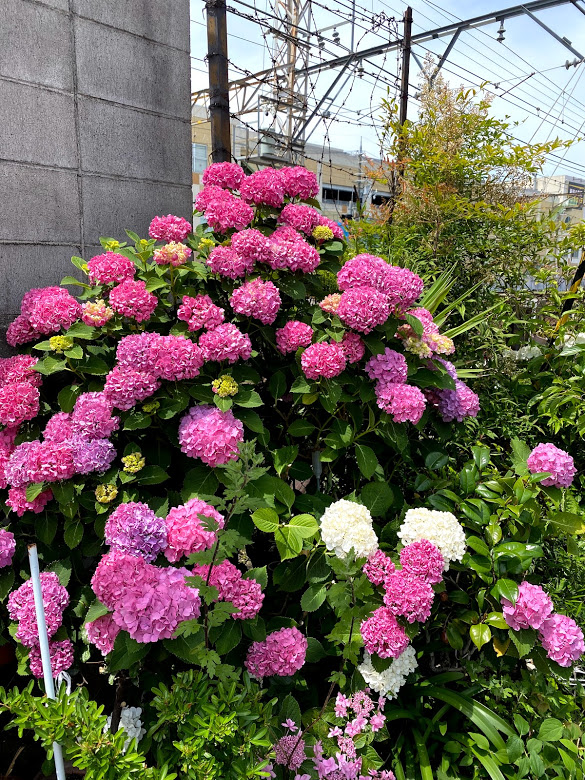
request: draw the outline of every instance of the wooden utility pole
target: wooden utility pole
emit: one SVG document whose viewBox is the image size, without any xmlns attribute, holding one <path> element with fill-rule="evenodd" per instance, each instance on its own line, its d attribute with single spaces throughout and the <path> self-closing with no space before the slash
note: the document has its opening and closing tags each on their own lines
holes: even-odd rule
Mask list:
<svg viewBox="0 0 585 780">
<path fill-rule="evenodd" d="M 208 49 L 209 91 L 209 105 L 211 125 L 211 149 L 212 163 L 231 161 L 229 93 L 227 35 L 227 23 L 226 0 L 206 0 Z"/>
<path fill-rule="evenodd" d="M 409 78 L 411 47 L 412 23 L 413 15 L 410 5 L 406 10 L 403 18 L 404 30 L 404 34 L 402 46 L 401 85 L 399 115 L 399 121 L 402 126 L 407 118 Z"/>
</svg>

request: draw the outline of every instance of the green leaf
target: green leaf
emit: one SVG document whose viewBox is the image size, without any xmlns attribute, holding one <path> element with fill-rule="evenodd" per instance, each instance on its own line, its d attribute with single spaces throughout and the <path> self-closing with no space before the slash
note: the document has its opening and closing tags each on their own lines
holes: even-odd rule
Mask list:
<svg viewBox="0 0 585 780">
<path fill-rule="evenodd" d="M 278 528 L 275 534 L 275 541 L 282 561 L 298 556 L 301 553 L 303 545 L 303 537 L 298 534 L 295 529 L 288 526 L 283 526 Z"/>
<path fill-rule="evenodd" d="M 515 631 L 510 629 L 509 632 L 509 636 L 517 650 L 520 658 L 525 657 L 534 648 L 536 641 L 536 632 L 530 629 L 524 629 Z"/>
<path fill-rule="evenodd" d="M 241 621 L 234 619 L 227 622 L 221 626 L 219 638 L 215 642 L 215 650 L 221 655 L 225 655 L 239 644 L 241 637 Z"/>
<path fill-rule="evenodd" d="M 204 648 L 203 632 L 200 631 L 188 636 L 180 636 L 176 638 L 163 640 L 162 644 L 166 650 L 182 660 L 190 664 L 201 664 L 202 651 Z M 149 645 L 141 645 L 147 649 Z"/>
<path fill-rule="evenodd" d="M 25 497 L 27 502 L 33 502 L 43 491 L 44 487 L 44 483 L 33 483 L 26 486 Z"/>
<path fill-rule="evenodd" d="M 290 436 L 297 437 L 301 437 L 310 435 L 316 428 L 314 424 L 307 420 L 302 418 L 300 418 L 292 422 L 287 431 Z"/>
<path fill-rule="evenodd" d="M 136 665 L 147 653 L 149 648 L 149 644 L 141 644 L 132 639 L 125 631 L 121 631 L 116 639 L 114 647 L 108 659 L 108 672 L 114 673 L 123 669 L 128 669 Z"/>
<path fill-rule="evenodd" d="M 168 473 L 158 465 L 149 465 L 142 468 L 136 475 L 136 482 L 143 485 L 154 485 L 159 484 L 169 479 Z"/>
<path fill-rule="evenodd" d="M 83 364 L 78 367 L 84 373 L 95 375 L 104 375 L 108 373 L 110 369 L 107 363 L 101 358 L 92 355 L 85 360 Z"/>
<path fill-rule="evenodd" d="M 65 276 L 60 280 L 60 285 L 76 285 L 86 289 L 91 289 L 91 287 L 85 283 L 80 281 L 72 276 Z"/>
<path fill-rule="evenodd" d="M 501 629 L 508 629 L 509 627 L 504 618 L 503 613 L 495 612 L 490 612 L 484 619 L 485 623 L 491 626 Z"/>
<path fill-rule="evenodd" d="M 250 409 L 246 409 L 239 407 L 235 412 L 235 414 L 244 424 L 247 427 L 255 433 L 263 433 L 265 430 L 261 417 L 257 413 Z"/>
<path fill-rule="evenodd" d="M 448 623 L 446 629 L 446 634 L 449 645 L 455 649 L 460 650 L 463 648 L 464 644 L 463 637 L 460 632 L 453 623 Z"/>
<path fill-rule="evenodd" d="M 279 527 L 279 517 L 275 510 L 265 507 L 257 510 L 252 514 L 252 520 L 255 526 L 260 530 L 266 533 L 275 533 Z"/>
<path fill-rule="evenodd" d="M 66 520 L 64 532 L 64 541 L 70 549 L 76 548 L 80 543 L 84 534 L 84 527 L 82 522 L 78 519 Z"/>
<path fill-rule="evenodd" d="M 524 745 L 523 740 L 519 737 L 514 735 L 509 737 L 506 743 L 506 749 L 508 757 L 509 762 L 513 764 L 523 755 L 524 751 Z"/>
<path fill-rule="evenodd" d="M 422 336 L 424 332 L 424 328 L 421 320 L 417 317 L 411 314 L 406 313 L 404 316 L 406 321 L 418 337 Z"/>
<path fill-rule="evenodd" d="M 444 467 L 448 464 L 449 460 L 448 455 L 442 452 L 434 451 L 427 454 L 425 458 L 425 463 L 426 467 L 434 471 L 440 469 Z"/>
<path fill-rule="evenodd" d="M 283 722 L 290 718 L 297 726 L 301 727 L 301 712 L 300 707 L 295 698 L 290 693 L 283 699 L 279 716 L 279 721 Z"/>
<path fill-rule="evenodd" d="M 214 496 L 218 488 L 219 483 L 212 469 L 203 465 L 198 465 L 187 472 L 183 483 L 182 496 L 185 500 L 201 495 Z"/>
<path fill-rule="evenodd" d="M 57 397 L 60 408 L 64 412 L 71 412 L 79 395 L 83 388 L 79 385 L 71 385 L 66 387 L 65 387 L 59 392 Z"/>
<path fill-rule="evenodd" d="M 491 631 L 488 625 L 482 624 L 478 624 L 470 626 L 470 637 L 472 641 L 476 646 L 479 649 L 491 640 Z"/>
<path fill-rule="evenodd" d="M 489 549 L 487 545 L 484 540 L 479 537 L 475 536 L 469 536 L 466 541 L 468 546 L 481 555 L 485 556 L 489 556 Z"/>
<path fill-rule="evenodd" d="M 143 412 L 137 410 L 133 410 L 126 416 L 124 421 L 123 430 L 135 430 L 148 428 L 152 422 L 151 416 Z"/>
<path fill-rule="evenodd" d="M 107 607 L 98 600 L 96 599 L 90 606 L 85 617 L 84 623 L 93 622 L 102 616 L 106 615 L 109 611 Z"/>
<path fill-rule="evenodd" d="M 14 570 L 11 568 L 6 571 L 0 573 L 0 602 L 4 601 L 7 597 L 11 591 L 14 583 L 15 577 Z"/>
<path fill-rule="evenodd" d="M 513 604 L 515 604 L 518 597 L 518 587 L 517 583 L 509 579 L 499 579 L 490 592 L 496 599 L 505 598 Z"/>
<path fill-rule="evenodd" d="M 482 446 L 475 446 L 470 449 L 472 449 L 474 461 L 477 468 L 480 472 L 489 465 L 490 459 L 490 452 L 489 448 Z"/>
<path fill-rule="evenodd" d="M 34 368 L 38 372 L 44 375 L 50 375 L 64 370 L 67 366 L 66 361 L 57 359 L 49 355 L 46 356 L 46 357 L 38 361 Z"/>
<path fill-rule="evenodd" d="M 511 440 L 512 455 L 511 456 L 512 463 L 516 474 L 520 476 L 526 476 L 529 472 L 528 467 L 526 462 L 530 454 L 531 450 L 526 443 L 517 438 Z"/>
<path fill-rule="evenodd" d="M 273 451 L 272 454 L 275 469 L 279 477 L 283 471 L 291 465 L 297 457 L 299 449 L 297 445 L 291 445 L 280 448 Z"/>
<path fill-rule="evenodd" d="M 234 399 L 235 404 L 242 407 L 249 408 L 259 407 L 263 405 L 260 395 L 256 391 L 244 389 L 245 390 L 240 390 Z"/>
<path fill-rule="evenodd" d="M 267 566 L 252 568 L 245 573 L 243 579 L 253 579 L 257 581 L 260 585 L 262 589 L 266 588 L 268 584 L 268 577 Z"/>
<path fill-rule="evenodd" d="M 76 256 L 72 256 L 71 261 L 74 266 L 81 270 L 84 270 L 84 274 L 85 273 L 87 272 L 83 269 L 87 266 L 87 264 L 83 258 Z"/>
<path fill-rule="evenodd" d="M 387 483 L 383 482 L 372 482 L 365 485 L 361 492 L 360 497 L 363 503 L 369 510 L 373 517 L 383 516 L 391 506 L 394 500 L 393 491 Z"/>
<path fill-rule="evenodd" d="M 477 476 L 475 466 L 471 467 L 467 466 L 462 469 L 459 480 L 462 491 L 466 494 L 470 494 L 475 489 L 477 482 Z"/>
<path fill-rule="evenodd" d="M 291 387 L 291 393 L 309 393 L 311 390 L 311 385 L 307 379 L 303 376 L 299 376 L 293 383 Z"/>
<path fill-rule="evenodd" d="M 75 345 L 69 349 L 65 350 L 64 355 L 69 358 L 77 360 L 83 358 L 83 350 L 80 345 Z"/>
<path fill-rule="evenodd" d="M 306 514 L 303 514 L 292 517 L 287 527 L 295 530 L 296 534 L 302 538 L 309 538 L 315 534 L 318 530 L 318 524 L 316 520 L 312 515 Z"/>
<path fill-rule="evenodd" d="M 40 542 L 48 546 L 53 542 L 57 531 L 58 524 L 55 515 L 49 512 L 44 512 L 35 519 L 35 529 L 37 537 Z"/>
<path fill-rule="evenodd" d="M 549 521 L 553 523 L 560 531 L 567 534 L 574 535 L 585 533 L 585 516 L 571 513 L 569 512 L 561 512 L 549 517 Z"/>
<path fill-rule="evenodd" d="M 77 338 L 87 340 L 92 340 L 98 335 L 95 328 L 87 325 L 81 322 L 76 322 L 68 329 L 65 335 L 71 338 Z"/>
<path fill-rule="evenodd" d="M 46 571 L 50 571 L 56 573 L 59 579 L 60 584 L 64 587 L 67 587 L 70 581 L 72 572 L 72 565 L 71 560 L 65 559 L 52 562 L 46 567 Z"/>
<path fill-rule="evenodd" d="M 325 586 L 321 584 L 315 584 L 310 586 L 303 594 L 301 598 L 301 609 L 306 612 L 312 612 L 318 610 L 325 600 L 327 593 Z"/>
<path fill-rule="evenodd" d="M 358 466 L 363 476 L 367 479 L 371 478 L 379 465 L 377 457 L 372 449 L 366 445 L 356 444 L 355 447 L 356 458 Z"/>
<path fill-rule="evenodd" d="M 315 550 L 311 556 L 307 565 L 307 580 L 312 583 L 320 582 L 328 578 L 331 572 L 326 556 L 323 550 Z"/>
<path fill-rule="evenodd" d="M 560 720 L 553 718 L 549 718 L 541 723 L 538 735 L 538 739 L 544 742 L 554 742 L 560 739 L 563 735 L 564 728 L 563 724 Z"/>
<path fill-rule="evenodd" d="M 272 376 L 269 382 L 269 390 L 274 399 L 276 400 L 282 397 L 286 393 L 287 383 L 285 374 L 281 371 L 277 371 Z"/>
</svg>

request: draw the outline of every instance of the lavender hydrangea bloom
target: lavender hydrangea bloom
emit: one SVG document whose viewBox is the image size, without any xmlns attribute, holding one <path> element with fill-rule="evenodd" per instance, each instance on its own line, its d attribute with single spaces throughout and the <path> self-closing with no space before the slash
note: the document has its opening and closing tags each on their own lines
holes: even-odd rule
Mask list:
<svg viewBox="0 0 585 780">
<path fill-rule="evenodd" d="M 87 440 L 81 437 L 76 437 L 74 445 L 74 451 L 73 456 L 76 474 L 87 474 L 93 472 L 104 472 L 110 466 L 116 455 L 116 451 L 114 445 L 107 439 L 99 439 Z"/>
<path fill-rule="evenodd" d="M 105 527 L 105 541 L 113 548 L 131 555 L 140 556 L 147 562 L 153 562 L 159 553 L 165 550 L 167 546 L 167 533 L 165 520 L 154 513 L 146 504 L 138 502 L 129 502 L 119 505 L 109 517 Z"/>
</svg>

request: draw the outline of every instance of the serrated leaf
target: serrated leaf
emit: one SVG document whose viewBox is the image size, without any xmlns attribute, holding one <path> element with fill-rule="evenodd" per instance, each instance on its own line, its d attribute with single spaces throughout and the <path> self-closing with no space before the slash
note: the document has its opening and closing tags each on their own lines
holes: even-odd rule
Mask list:
<svg viewBox="0 0 585 780">
<path fill-rule="evenodd" d="M 541 725 L 538 734 L 538 739 L 544 742 L 554 742 L 560 739 L 563 735 L 564 728 L 563 724 L 560 720 L 553 718 L 547 718 Z"/>
<path fill-rule="evenodd" d="M 102 616 L 106 615 L 109 611 L 107 607 L 98 600 L 96 599 L 90 606 L 86 614 L 85 618 L 84 623 L 88 623 L 93 622 Z"/>
<path fill-rule="evenodd" d="M 324 603 L 327 593 L 325 586 L 321 584 L 315 584 L 310 586 L 303 594 L 301 598 L 301 609 L 306 612 L 312 612 L 317 610 Z"/>
<path fill-rule="evenodd" d="M 76 548 L 80 543 L 84 534 L 84 527 L 82 522 L 77 519 L 72 520 L 68 520 L 65 525 L 64 534 L 64 541 L 70 549 Z"/>
<path fill-rule="evenodd" d="M 241 638 L 241 626 L 240 621 L 234 619 L 221 626 L 220 634 L 218 638 L 215 642 L 215 648 L 220 655 L 225 655 L 238 645 Z"/>
<path fill-rule="evenodd" d="M 289 719 L 293 721 L 297 726 L 301 727 L 301 712 L 300 707 L 295 698 L 290 693 L 283 699 L 279 715 L 279 721 L 284 722 Z"/>
<path fill-rule="evenodd" d="M 549 517 L 549 519 L 558 529 L 564 533 L 574 535 L 585 533 L 585 518 L 584 516 L 568 512 L 561 512 Z"/>
<path fill-rule="evenodd" d="M 517 438 L 511 439 L 511 447 L 512 451 L 511 458 L 515 473 L 520 476 L 526 476 L 529 472 L 528 467 L 526 462 L 530 454 L 531 450 L 526 443 Z"/>
<path fill-rule="evenodd" d="M 97 334 L 96 329 L 93 327 L 89 326 L 82 322 L 76 322 L 67 330 L 65 335 L 70 338 L 77 338 L 87 340 L 93 340 Z"/>
<path fill-rule="evenodd" d="M 255 511 L 252 515 L 252 520 L 255 526 L 260 530 L 266 533 L 275 533 L 279 527 L 279 517 L 275 510 L 267 507 L 263 507 Z"/>
<path fill-rule="evenodd" d="M 274 450 L 272 454 L 275 469 L 278 475 L 280 476 L 284 470 L 292 464 L 298 455 L 298 446 L 294 445 L 290 445 Z"/>
<path fill-rule="evenodd" d="M 288 524 L 288 528 L 293 529 L 302 538 L 309 538 L 317 532 L 318 528 L 318 524 L 316 520 L 312 515 L 306 514 L 303 514 L 292 517 Z"/>
<path fill-rule="evenodd" d="M 371 478 L 379 465 L 377 457 L 372 449 L 366 445 L 356 444 L 355 447 L 356 460 L 361 473 L 367 479 Z"/>
<path fill-rule="evenodd" d="M 159 484 L 169 479 L 169 474 L 158 465 L 150 465 L 142 468 L 136 475 L 136 482 L 143 485 L 154 485 Z"/>
<path fill-rule="evenodd" d="M 182 495 L 185 500 L 200 495 L 205 495 L 210 496 L 215 495 L 219 485 L 219 483 L 212 469 L 202 464 L 191 469 L 186 473 L 183 484 Z"/>
<path fill-rule="evenodd" d="M 292 422 L 287 431 L 289 435 L 295 437 L 299 437 L 308 436 L 316 430 L 315 425 L 309 421 L 301 418 L 300 418 Z"/>
<path fill-rule="evenodd" d="M 393 491 L 387 483 L 383 482 L 372 482 L 365 485 L 361 492 L 360 497 L 363 503 L 369 510 L 373 517 L 383 516 L 391 506 L 394 500 Z"/>
<path fill-rule="evenodd" d="M 520 658 L 525 657 L 533 648 L 536 642 L 536 633 L 530 629 L 524 629 L 515 631 L 510 629 L 509 634 L 510 638 L 516 649 Z"/>
<path fill-rule="evenodd" d="M 33 502 L 43 491 L 44 487 L 44 483 L 32 483 L 26 486 L 25 497 L 27 502 Z"/>
<path fill-rule="evenodd" d="M 264 567 L 259 567 L 248 570 L 244 575 L 244 579 L 253 579 L 257 581 L 260 585 L 262 589 L 266 588 L 268 584 L 268 577 L 267 566 L 262 566 Z"/>
</svg>

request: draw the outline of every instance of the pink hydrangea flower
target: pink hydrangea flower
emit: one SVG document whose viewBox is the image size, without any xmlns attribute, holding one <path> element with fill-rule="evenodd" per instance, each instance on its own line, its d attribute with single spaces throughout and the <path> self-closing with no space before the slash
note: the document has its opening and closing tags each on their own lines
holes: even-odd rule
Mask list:
<svg viewBox="0 0 585 780">
<path fill-rule="evenodd" d="M 270 255 L 265 259 L 273 270 L 286 269 L 293 271 L 301 271 L 305 273 L 312 273 L 320 263 L 320 256 L 316 248 L 303 239 L 301 235 L 289 226 L 281 226 L 270 236 Z"/>
<path fill-rule="evenodd" d="M 390 609 L 394 615 L 405 617 L 410 624 L 416 621 L 424 622 L 429 618 L 434 596 L 434 592 L 430 583 L 419 577 L 413 575 L 407 570 L 403 569 L 392 573 L 386 579 L 384 585 L 385 590 L 384 602 Z"/>
<path fill-rule="evenodd" d="M 305 752 L 306 744 L 304 740 L 295 735 L 285 735 L 278 740 L 274 746 L 276 764 L 282 765 L 293 771 L 299 769 L 306 757 Z"/>
<path fill-rule="evenodd" d="M 18 382 L 0 387 L 0 424 L 10 427 L 15 427 L 26 420 L 30 420 L 37 416 L 39 409 L 39 401 L 40 397 L 38 388 L 28 382 Z"/>
<path fill-rule="evenodd" d="M 49 287 L 43 289 L 32 291 L 36 294 L 28 301 L 26 306 L 30 325 L 34 332 L 46 335 L 57 332 L 62 328 L 66 330 L 81 317 L 81 304 L 66 290 L 59 287 Z"/>
<path fill-rule="evenodd" d="M 251 357 L 252 347 L 249 335 L 242 333 L 233 323 L 224 323 L 201 335 L 198 342 L 205 361 L 216 361 L 220 362 L 226 360 L 230 365 L 239 360 L 247 360 Z"/>
<path fill-rule="evenodd" d="M 245 177 L 245 173 L 241 167 L 235 163 L 225 162 L 220 163 L 213 163 L 203 172 L 202 181 L 204 188 L 211 185 L 230 190 L 237 190 Z"/>
<path fill-rule="evenodd" d="M 305 205 L 289 203 L 282 210 L 279 217 L 279 223 L 289 226 L 309 236 L 311 235 L 313 230 L 318 224 L 321 215 L 315 208 Z"/>
<path fill-rule="evenodd" d="M 73 663 L 74 657 L 74 650 L 72 642 L 68 639 L 58 641 L 49 641 L 49 648 L 51 671 L 54 678 L 58 677 L 58 675 L 70 668 Z M 31 674 L 38 679 L 43 678 L 43 669 L 40 651 L 40 647 L 35 645 L 31 649 L 29 655 L 29 662 Z"/>
<path fill-rule="evenodd" d="M 36 387 L 40 387 L 42 383 L 42 375 L 33 369 L 38 362 L 38 358 L 25 354 L 20 354 L 7 358 L 0 359 L 0 386 L 8 385 L 23 382 L 30 384 Z"/>
<path fill-rule="evenodd" d="M 424 285 L 423 281 L 419 276 L 408 269 L 394 266 L 388 266 L 381 287 L 382 291 L 387 294 L 390 307 L 395 310 L 399 314 L 409 309 L 420 296 L 423 290 Z"/>
<path fill-rule="evenodd" d="M 94 472 L 102 473 L 106 471 L 116 457 L 116 450 L 112 443 L 107 439 L 88 439 L 78 436 L 72 440 L 74 473 L 79 474 L 88 474 Z"/>
<path fill-rule="evenodd" d="M 190 499 L 186 504 L 171 509 L 166 517 L 167 545 L 164 556 L 171 562 L 177 562 L 181 558 L 211 548 L 217 539 L 216 531 L 205 528 L 201 519 L 201 515 L 214 521 L 218 529 L 222 529 L 224 525 L 224 517 L 211 506 L 198 498 Z"/>
<path fill-rule="evenodd" d="M 389 266 L 387 262 L 379 257 L 368 254 L 360 254 L 346 262 L 338 273 L 337 278 L 339 289 L 343 291 L 361 287 L 370 287 L 382 292 L 384 291 L 384 280 Z"/>
<path fill-rule="evenodd" d="M 164 518 L 159 517 L 145 503 L 137 502 L 127 502 L 119 505 L 108 518 L 105 528 L 105 540 L 112 548 L 132 555 L 141 556 L 148 562 L 154 561 L 160 552 L 164 551 L 167 546 L 167 532 Z"/>
<path fill-rule="evenodd" d="M 112 614 L 108 614 L 98 617 L 95 621 L 86 623 L 85 628 L 89 642 L 97 647 L 101 652 L 103 656 L 108 655 L 112 650 L 114 646 L 115 640 L 120 631 L 120 629 L 115 622 Z"/>
<path fill-rule="evenodd" d="M 141 280 L 136 281 L 125 281 L 112 289 L 109 296 L 109 302 L 113 310 L 120 315 L 133 319 L 137 322 L 142 322 L 148 320 L 151 316 L 156 308 L 158 301 L 157 297 L 146 289 L 146 283 Z"/>
<path fill-rule="evenodd" d="M 128 588 L 134 586 L 147 578 L 157 567 L 151 566 L 141 557 L 126 554 L 115 549 L 102 557 L 97 566 L 91 581 L 92 588 L 97 598 L 110 610 L 114 610 L 117 604 L 122 602 Z"/>
<path fill-rule="evenodd" d="M 54 414 L 48 421 L 43 432 L 43 437 L 45 441 L 58 442 L 64 442 L 70 439 L 73 435 L 71 424 L 71 413 L 58 412 Z"/>
<path fill-rule="evenodd" d="M 461 421 L 466 417 L 476 417 L 480 408 L 479 397 L 464 383 L 457 379 L 455 382 L 455 389 L 438 389 L 433 392 L 433 396 L 437 397 L 437 405 L 438 411 L 442 418 L 446 422 Z"/>
<path fill-rule="evenodd" d="M 107 438 L 119 428 L 120 419 L 112 414 L 113 406 L 108 397 L 102 392 L 87 392 L 81 394 L 77 399 L 69 420 L 71 435 L 77 435 L 89 440 Z"/>
<path fill-rule="evenodd" d="M 265 168 L 257 171 L 246 177 L 240 184 L 240 193 L 244 201 L 249 204 L 266 205 L 276 208 L 280 207 L 284 201 L 285 178 L 281 170 L 277 170 L 272 168 Z"/>
<path fill-rule="evenodd" d="M 149 237 L 167 242 L 182 242 L 192 231 L 192 227 L 191 223 L 182 218 L 170 214 L 166 216 L 158 216 L 154 217 L 149 226 Z"/>
<path fill-rule="evenodd" d="M 550 443 L 541 443 L 534 448 L 527 459 L 527 464 L 528 468 L 531 473 L 543 473 L 548 472 L 552 475 L 542 480 L 542 485 L 547 486 L 568 487 L 572 484 L 576 471 L 573 458 L 569 454 Z"/>
<path fill-rule="evenodd" d="M 118 343 L 116 352 L 116 356 L 118 367 L 154 374 L 156 373 L 156 366 L 163 343 L 162 338 L 158 333 L 143 332 L 138 334 L 134 334 L 122 337 Z"/>
<path fill-rule="evenodd" d="M 156 375 L 169 381 L 178 381 L 186 379 L 192 379 L 199 375 L 204 360 L 201 348 L 189 339 L 183 336 L 177 336 L 171 335 L 161 337 L 161 344 L 155 368 Z"/>
<path fill-rule="evenodd" d="M 242 422 L 234 416 L 230 410 L 224 412 L 213 406 L 205 405 L 199 405 L 191 408 L 182 418 L 179 427 L 179 443 L 182 451 L 190 457 L 199 458 L 205 463 L 212 467 L 223 465 L 239 456 L 239 444 L 244 438 Z"/>
<path fill-rule="evenodd" d="M 340 343 L 346 357 L 347 361 L 351 364 L 358 362 L 362 359 L 365 353 L 365 344 L 358 334 L 346 332 L 343 337 Z"/>
<path fill-rule="evenodd" d="M 373 356 L 365 365 L 365 370 L 370 379 L 375 380 L 380 380 L 385 383 L 402 384 L 406 383 L 408 371 L 408 367 L 405 356 L 387 347 L 384 352 Z"/>
<path fill-rule="evenodd" d="M 21 314 L 12 321 L 8 327 L 6 334 L 6 341 L 10 346 L 15 347 L 29 342 L 36 339 L 37 335 L 30 323 L 28 316 L 23 315 Z"/>
<path fill-rule="evenodd" d="M 336 222 L 322 215 L 321 214 L 317 225 L 327 227 L 332 231 L 334 239 L 340 240 L 344 240 L 345 236 L 343 231 L 340 225 Z"/>
<path fill-rule="evenodd" d="M 542 645 L 549 658 L 563 667 L 568 667 L 573 662 L 579 660 L 585 651 L 585 645 L 583 632 L 571 617 L 555 613 L 547 619 L 539 629 L 539 633 Z"/>
<path fill-rule="evenodd" d="M 95 301 L 87 301 L 82 306 L 82 313 L 81 318 L 83 323 L 91 327 L 103 327 L 114 315 L 113 309 L 111 307 L 107 306 L 104 300 L 97 300 Z"/>
<path fill-rule="evenodd" d="M 214 304 L 209 296 L 204 294 L 198 294 L 196 297 L 184 296 L 177 312 L 178 319 L 187 322 L 189 331 L 195 331 L 202 329 L 212 330 L 222 324 L 224 320 L 224 309 L 219 307 Z"/>
<path fill-rule="evenodd" d="M 366 650 L 371 654 L 375 654 L 382 658 L 398 658 L 404 651 L 409 644 L 409 640 L 403 628 L 398 623 L 390 608 L 382 606 L 375 610 L 370 617 L 361 623 L 360 629 Z"/>
<path fill-rule="evenodd" d="M 284 183 L 284 194 L 290 198 L 299 198 L 303 200 L 317 197 L 319 193 L 319 186 L 316 174 L 301 166 L 293 166 L 291 167 L 285 167 L 281 170 Z"/>
<path fill-rule="evenodd" d="M 333 314 L 337 312 L 341 299 L 341 293 L 334 293 L 326 296 L 319 304 L 319 305 L 322 310 Z"/>
<path fill-rule="evenodd" d="M 207 565 L 196 565 L 193 569 L 193 574 L 201 576 L 210 585 L 218 589 L 218 600 L 231 602 L 238 611 L 231 614 L 233 619 L 253 619 L 259 612 L 264 599 L 260 584 L 254 579 L 244 579 L 241 572 L 229 560 L 225 560 L 220 564 L 216 564 L 211 568 Z"/>
<path fill-rule="evenodd" d="M 41 445 L 39 440 L 23 442 L 16 447 L 11 447 L 5 467 L 5 478 L 8 484 L 14 487 L 22 487 L 33 481 L 34 473 L 36 468 L 34 465 L 37 453 Z"/>
<path fill-rule="evenodd" d="M 217 200 L 222 200 L 226 194 L 231 194 L 225 192 L 223 187 L 216 185 L 207 185 L 197 193 L 195 200 L 195 211 L 204 212 L 209 206 L 213 202 Z"/>
<path fill-rule="evenodd" d="M 276 330 L 276 342 L 278 350 L 283 354 L 294 352 L 300 347 L 310 346 L 314 331 L 311 326 L 296 320 L 288 321 L 282 328 Z"/>
<path fill-rule="evenodd" d="M 349 327 L 362 333 L 366 334 L 372 331 L 376 326 L 384 324 L 388 318 L 389 314 L 388 300 L 385 294 L 371 287 L 362 286 L 350 289 L 342 293 L 337 312 L 338 317 Z"/>
<path fill-rule="evenodd" d="M 175 268 L 183 265 L 188 261 L 192 254 L 192 250 L 184 244 L 180 242 L 171 242 L 155 250 L 153 257 L 154 261 L 159 265 L 171 265 Z"/>
<path fill-rule="evenodd" d="M 308 644 L 307 640 L 299 630 L 294 628 L 283 628 L 268 635 L 264 641 L 253 643 L 249 649 L 245 664 L 251 676 L 261 679 L 268 676 L 292 676 L 304 665 Z"/>
<path fill-rule="evenodd" d="M 31 647 L 39 644 L 38 628 L 36 618 L 32 580 L 29 579 L 9 595 L 8 602 L 8 613 L 10 618 L 18 622 L 18 629 L 15 637 L 26 646 Z M 61 625 L 63 613 L 69 602 L 69 597 L 67 591 L 60 583 L 57 575 L 53 572 L 42 572 L 40 576 L 42 593 L 48 636 L 53 636 Z"/>
<path fill-rule="evenodd" d="M 133 261 L 129 258 L 120 254 L 109 251 L 104 254 L 98 255 L 91 258 L 87 263 L 89 280 L 92 284 L 97 285 L 116 283 L 134 279 L 136 268 Z"/>
<path fill-rule="evenodd" d="M 126 411 L 130 409 L 138 402 L 144 400 L 153 394 L 160 386 L 159 380 L 151 374 L 143 371 L 136 371 L 127 367 L 115 366 L 107 375 L 103 393 L 113 407 Z"/>
<path fill-rule="evenodd" d="M 212 272 L 233 279 L 243 277 L 253 269 L 254 262 L 249 256 L 245 257 L 238 254 L 234 249 L 220 245 L 214 248 L 207 259 L 206 263 Z"/>
<path fill-rule="evenodd" d="M 6 472 L 6 467 L 15 448 L 14 442 L 18 431 L 18 427 L 11 427 L 0 431 L 0 489 L 4 489 L 7 487 L 8 483 Z"/>
<path fill-rule="evenodd" d="M 301 365 L 303 372 L 307 378 L 317 380 L 322 377 L 327 378 L 332 378 L 342 373 L 346 366 L 346 358 L 345 353 L 341 345 L 335 342 L 318 342 L 320 343 L 310 345 L 303 353 L 301 357 Z"/>
<path fill-rule="evenodd" d="M 335 716 L 339 718 L 346 718 L 348 714 L 348 710 L 351 704 L 351 699 L 342 694 L 343 693 L 338 692 L 335 703 L 334 708 Z"/>
<path fill-rule="evenodd" d="M 376 388 L 377 404 L 382 410 L 391 415 L 394 422 L 411 422 L 415 424 L 419 422 L 424 412 L 426 404 L 424 395 L 418 387 L 408 385 L 383 382 L 378 382 Z"/>
<path fill-rule="evenodd" d="M 257 278 L 243 284 L 234 290 L 230 298 L 230 304 L 235 312 L 260 320 L 264 324 L 272 324 L 276 318 L 282 302 L 278 288 L 271 282 Z"/>
<path fill-rule="evenodd" d="M 436 546 L 426 539 L 422 539 L 406 546 L 400 551 L 400 560 L 403 567 L 403 571 L 410 575 L 420 578 L 431 584 L 435 584 L 442 581 L 445 562 L 440 551 Z"/>
<path fill-rule="evenodd" d="M 391 559 L 380 549 L 378 549 L 370 555 L 363 567 L 363 571 L 372 584 L 377 585 L 381 585 L 389 575 L 396 569 Z"/>
<path fill-rule="evenodd" d="M 16 548 L 16 541 L 13 533 L 5 529 L 0 529 L 0 568 L 10 565 Z"/>
<path fill-rule="evenodd" d="M 543 589 L 524 580 L 518 587 L 518 596 L 515 605 L 503 597 L 502 604 L 504 618 L 509 626 L 515 630 L 533 628 L 538 630 L 553 611 L 553 602 Z"/>
<path fill-rule="evenodd" d="M 205 208 L 205 217 L 209 226 L 218 232 L 225 232 L 231 229 L 238 230 L 242 230 L 248 226 L 252 221 L 254 217 L 254 211 L 249 205 L 239 198 L 224 190 L 219 190 L 220 194 L 214 193 Z"/>
<path fill-rule="evenodd" d="M 247 229 L 238 232 L 233 235 L 231 241 L 231 247 L 249 266 L 250 271 L 256 262 L 267 262 L 270 257 L 270 239 L 258 230 L 254 229 Z"/>
</svg>

